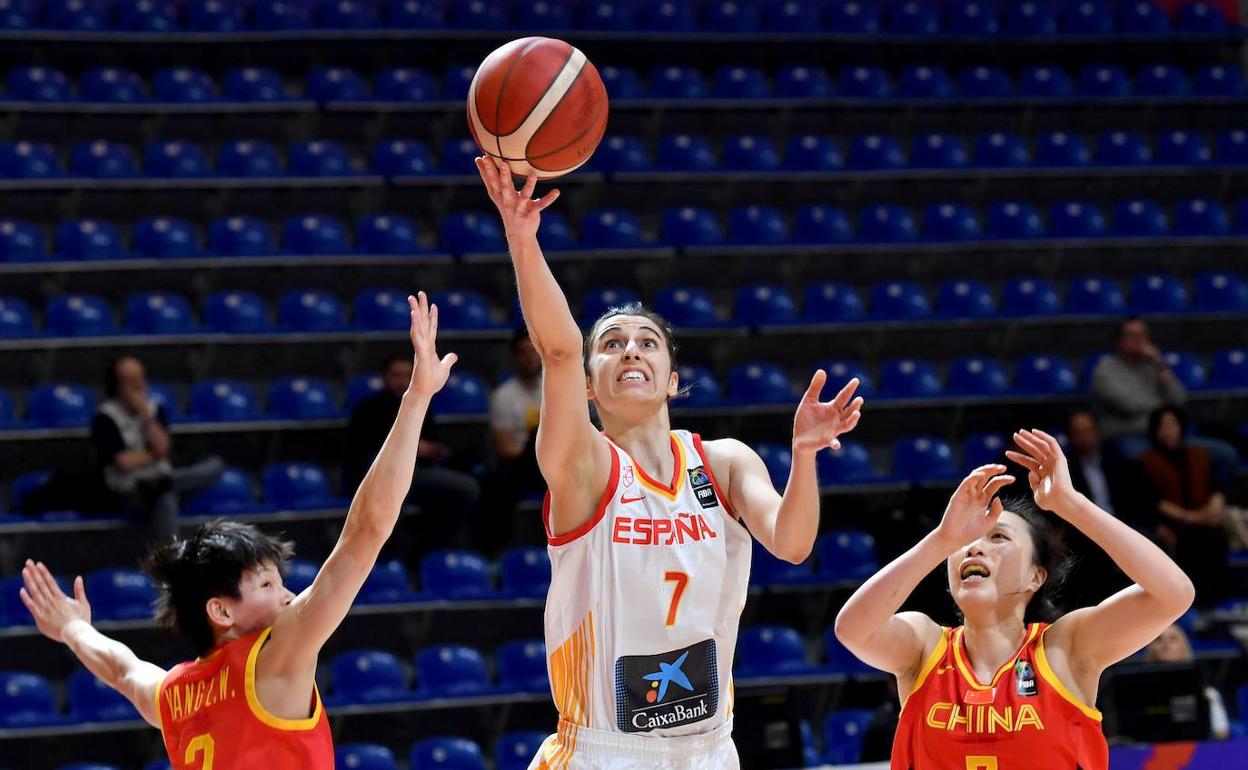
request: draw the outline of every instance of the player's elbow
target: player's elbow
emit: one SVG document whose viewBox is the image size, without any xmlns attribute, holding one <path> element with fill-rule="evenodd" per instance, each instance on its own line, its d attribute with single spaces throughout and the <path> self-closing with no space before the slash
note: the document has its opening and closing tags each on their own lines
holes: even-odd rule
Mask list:
<svg viewBox="0 0 1248 770">
<path fill-rule="evenodd" d="M 860 640 L 859 628 L 853 617 L 852 611 L 847 604 L 841 608 L 835 619 L 833 629 L 836 639 L 847 648 L 852 650 Z"/>
<path fill-rule="evenodd" d="M 777 558 L 794 565 L 799 565 L 806 561 L 810 556 L 814 545 L 810 544 L 788 545 L 782 547 L 777 543 L 777 547 L 773 554 Z"/>
<path fill-rule="evenodd" d="M 1188 611 L 1194 602 L 1196 595 L 1195 586 L 1190 578 L 1180 570 L 1172 589 L 1173 595 L 1171 609 L 1176 619 Z"/>
</svg>

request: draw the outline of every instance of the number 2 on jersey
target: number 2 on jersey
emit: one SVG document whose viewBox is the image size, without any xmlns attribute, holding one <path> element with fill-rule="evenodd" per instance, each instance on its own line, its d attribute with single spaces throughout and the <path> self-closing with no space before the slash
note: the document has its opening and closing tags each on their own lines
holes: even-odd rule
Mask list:
<svg viewBox="0 0 1248 770">
<path fill-rule="evenodd" d="M 668 627 L 675 625 L 679 606 L 688 582 L 688 574 L 678 571 L 668 571 L 664 573 L 664 582 L 670 582 L 675 583 L 669 608 L 665 622 L 665 626 Z"/>
<path fill-rule="evenodd" d="M 215 742 L 210 734 L 203 734 L 195 737 L 188 743 L 184 758 L 184 763 L 192 764 L 195 760 L 197 754 L 202 754 L 202 764 L 199 770 L 213 770 L 215 747 Z"/>
<path fill-rule="evenodd" d="M 997 756 L 972 756 L 965 757 L 966 765 L 966 770 L 999 770 Z"/>
</svg>

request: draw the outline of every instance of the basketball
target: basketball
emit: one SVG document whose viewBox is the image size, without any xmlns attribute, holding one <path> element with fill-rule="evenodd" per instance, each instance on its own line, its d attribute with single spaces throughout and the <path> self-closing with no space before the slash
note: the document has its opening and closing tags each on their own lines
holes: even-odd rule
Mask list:
<svg viewBox="0 0 1248 770">
<path fill-rule="evenodd" d="M 597 70 L 580 50 L 561 40 L 542 37 L 526 37 L 509 42 L 491 53 L 482 63 L 471 82 L 467 105 L 468 122 L 474 138 L 484 153 L 507 161 L 516 176 L 534 174 L 544 179 L 562 176 L 582 166 L 591 156 L 604 134 L 608 115 L 608 96 Z"/>
</svg>

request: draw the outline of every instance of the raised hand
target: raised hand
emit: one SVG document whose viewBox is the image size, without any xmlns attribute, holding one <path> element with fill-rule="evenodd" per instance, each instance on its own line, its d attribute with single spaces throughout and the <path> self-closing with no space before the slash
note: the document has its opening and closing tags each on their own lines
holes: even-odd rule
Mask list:
<svg viewBox="0 0 1248 770">
<path fill-rule="evenodd" d="M 841 444 L 838 437 L 851 431 L 859 422 L 864 401 L 861 396 L 853 398 L 860 381 L 855 377 L 848 382 L 831 402 L 819 402 L 819 396 L 828 378 L 824 369 L 818 369 L 815 373 L 798 407 L 794 419 L 792 451 L 817 451 L 824 448 L 840 449 Z"/>
<path fill-rule="evenodd" d="M 553 189 L 539 199 L 534 199 L 533 195 L 537 181 L 537 175 L 530 175 L 518 192 L 513 182 L 511 169 L 505 161 L 492 157 L 482 156 L 475 159 L 478 170 L 491 199 L 499 211 L 507 236 L 535 237 L 540 223 L 540 213 L 559 198 L 559 189 Z"/>
<path fill-rule="evenodd" d="M 416 297 L 408 296 L 411 319 L 410 335 L 415 355 L 413 373 L 408 392 L 430 398 L 445 385 L 457 357 L 453 352 L 439 359 L 436 349 L 436 340 L 438 325 L 438 309 L 436 304 L 430 304 L 424 291 L 420 291 Z"/>
<path fill-rule="evenodd" d="M 86 597 L 83 577 L 77 576 L 74 582 L 74 598 L 67 597 L 45 565 L 28 559 L 22 570 L 24 586 L 19 591 L 20 599 L 33 616 L 40 632 L 54 641 L 64 642 L 63 629 L 73 621 L 80 620 L 89 624 L 91 620 L 91 609 Z"/>
<path fill-rule="evenodd" d="M 1002 503 L 996 495 L 1004 488 L 1015 481 L 1014 477 L 1005 474 L 1006 466 L 998 464 L 989 464 L 977 468 L 964 478 L 951 497 L 937 530 L 938 538 L 951 552 L 984 536 L 994 527 L 1003 510 Z"/>
<path fill-rule="evenodd" d="M 1054 437 L 1038 429 L 1016 431 L 1012 437 L 1022 451 L 1006 450 L 1006 456 L 1028 470 L 1028 481 L 1033 493 L 1036 504 L 1041 508 L 1061 515 L 1061 510 L 1076 494 L 1069 472 L 1067 461 L 1059 444 Z"/>
</svg>

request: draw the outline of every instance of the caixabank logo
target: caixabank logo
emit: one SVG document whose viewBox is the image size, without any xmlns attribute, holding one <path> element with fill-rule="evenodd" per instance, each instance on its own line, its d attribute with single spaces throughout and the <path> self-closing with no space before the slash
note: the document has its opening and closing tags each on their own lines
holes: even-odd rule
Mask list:
<svg viewBox="0 0 1248 770">
<path fill-rule="evenodd" d="M 617 727 L 624 732 L 649 732 L 655 729 L 676 727 L 708 719 L 717 712 L 719 695 L 717 661 L 714 641 L 709 639 L 691 646 L 656 655 L 622 656 L 616 661 L 616 689 Z"/>
</svg>

